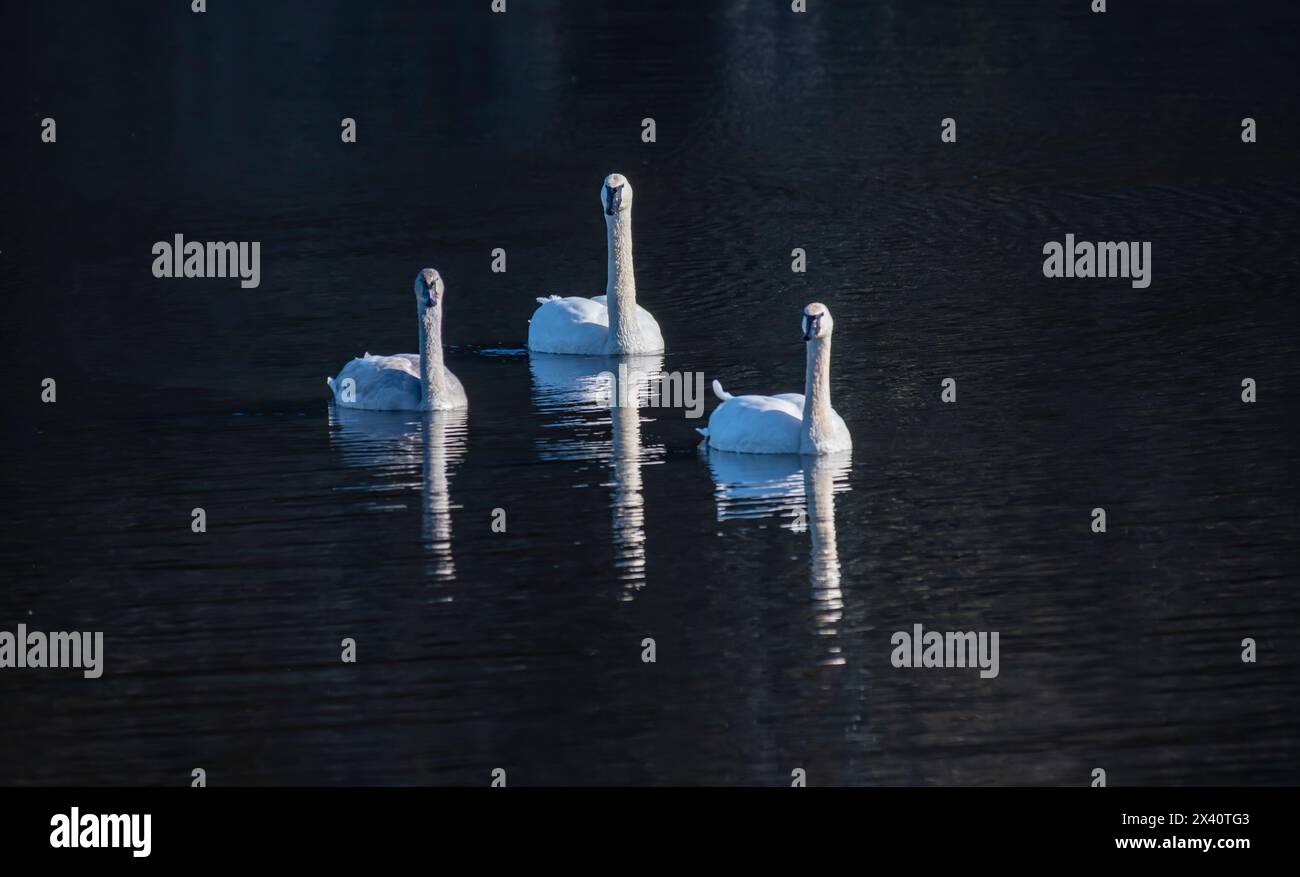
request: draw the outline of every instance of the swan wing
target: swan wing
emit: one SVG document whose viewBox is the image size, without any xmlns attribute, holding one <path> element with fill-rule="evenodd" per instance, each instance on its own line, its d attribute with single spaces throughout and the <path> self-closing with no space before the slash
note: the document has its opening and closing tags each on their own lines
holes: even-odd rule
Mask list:
<svg viewBox="0 0 1300 877">
<path fill-rule="evenodd" d="M 464 409 L 468 407 L 467 396 L 460 380 L 448 369 L 444 368 L 446 383 L 446 395 L 440 398 L 440 403 L 434 407 L 438 410 L 445 410 Z"/>
<path fill-rule="evenodd" d="M 840 415 L 832 409 L 831 411 L 832 431 L 833 437 L 826 447 L 826 453 L 836 453 L 851 450 L 852 446 L 851 434 L 846 424 Z"/>
<path fill-rule="evenodd" d="M 798 453 L 802 420 L 802 405 L 795 405 L 788 397 L 795 394 L 780 396 L 744 395 L 730 398 L 712 412 L 707 429 L 708 444 L 711 448 L 742 453 Z"/>
<path fill-rule="evenodd" d="M 643 307 L 637 305 L 638 328 L 640 337 L 636 349 L 628 352 L 636 355 L 662 353 L 665 349 L 665 345 L 659 325 L 653 316 Z M 591 297 L 590 301 L 607 307 L 607 294 Z M 606 309 L 606 325 L 608 325 L 608 313 Z"/>
<path fill-rule="evenodd" d="M 529 322 L 528 348 L 533 351 L 546 353 L 602 355 L 608 334 L 608 310 L 604 303 L 589 298 L 552 296 L 546 299 L 538 299 L 541 303 Z"/>
<path fill-rule="evenodd" d="M 412 354 L 402 354 L 391 356 L 366 355 L 348 362 L 330 384 L 336 404 L 342 407 L 372 410 L 419 410 L 421 402 L 419 375 L 419 356 Z"/>
<path fill-rule="evenodd" d="M 642 354 L 662 353 L 665 349 L 665 343 L 657 321 L 646 309 L 638 305 L 637 310 L 639 326 L 640 342 L 637 350 L 631 352 Z"/>
</svg>

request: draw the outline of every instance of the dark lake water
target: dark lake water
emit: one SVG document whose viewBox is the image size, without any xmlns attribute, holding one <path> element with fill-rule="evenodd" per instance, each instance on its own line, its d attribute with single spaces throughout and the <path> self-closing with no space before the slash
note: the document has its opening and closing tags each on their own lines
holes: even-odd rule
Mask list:
<svg viewBox="0 0 1300 877">
<path fill-rule="evenodd" d="M 0 629 L 103 630 L 106 672 L 96 681 L 68 671 L 0 671 L 0 784 L 185 784 L 200 766 L 211 784 L 485 784 L 498 766 L 513 784 L 784 784 L 802 767 L 810 784 L 1088 784 L 1099 766 L 1112 786 L 1300 783 L 1296 285 L 1300 270 L 1300 90 L 1296 89 L 1297 8 L 1290 3 L 1120 4 L 1093 16 L 1084 2 L 818 2 L 799 17 L 784 2 L 510 2 L 503 17 L 483 3 L 214 3 L 200 16 L 183 3 L 33 4 L 3 12 L 0 324 L 5 352 Z M 603 292 L 606 248 L 597 192 L 611 170 L 634 183 L 638 296 L 664 329 L 664 370 L 700 372 L 736 393 L 802 391 L 801 307 L 822 300 L 835 316 L 832 400 L 855 436 L 849 461 L 705 456 L 683 410 L 609 408 L 600 361 L 530 357 L 522 350 L 535 296 Z M 448 359 L 471 399 L 467 416 L 345 416 L 331 411 L 324 379 L 356 354 L 414 351 L 411 280 L 427 264 L 445 276 Z M 151 246 L 173 237 L 261 241 L 261 285 L 153 278 Z M 1154 282 L 1043 278 L 1042 244 L 1070 233 L 1082 240 L 1152 241 Z M 1000 674 L 893 668 L 891 634 L 913 628 L 1000 632 Z M 357 119 L 358 143 L 340 143 L 341 118 Z M 940 143 L 941 118 L 957 119 L 958 143 Z M 1258 143 L 1240 142 L 1244 116 L 1258 120 Z M 57 143 L 39 142 L 43 117 L 57 119 Z M 356 639 L 359 662 L 340 662 L 342 638 Z M 40 402 L 42 378 L 57 379 L 57 403 Z M 1092 533 L 1092 508 L 1106 508 L 1108 532 Z M 1244 637 L 1257 640 L 1258 663 L 1241 662 Z M 940 402 L 945 377 L 957 380 L 957 404 Z M 207 533 L 191 532 L 192 508 L 206 509 Z M 794 247 L 807 250 L 807 273 L 790 271 Z M 641 142 L 642 118 L 655 118 L 657 143 Z M 508 251 L 507 272 L 490 271 L 495 247 Z M 1257 381 L 1258 402 L 1241 402 L 1244 378 Z"/>
</svg>

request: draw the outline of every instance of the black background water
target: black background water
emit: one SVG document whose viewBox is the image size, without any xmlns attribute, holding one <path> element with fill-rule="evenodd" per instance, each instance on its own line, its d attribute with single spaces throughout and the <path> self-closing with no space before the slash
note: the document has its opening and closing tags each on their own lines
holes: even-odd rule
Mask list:
<svg viewBox="0 0 1300 877">
<path fill-rule="evenodd" d="M 512 2 L 503 17 L 483 3 L 214 3 L 200 16 L 183 3 L 15 4 L 4 9 L 0 269 L 5 401 L 0 629 L 103 630 L 108 654 L 102 680 L 66 671 L 0 671 L 0 783 L 183 784 L 202 766 L 211 784 L 486 784 L 494 767 L 525 784 L 783 783 L 801 766 L 812 784 L 1086 784 L 1101 766 L 1112 784 L 1298 783 L 1296 278 L 1300 256 L 1296 8 L 1289 3 L 1119 4 L 1095 16 L 1084 2 L 818 3 L 800 17 L 786 3 Z M 664 409 L 622 419 L 520 353 L 535 296 L 603 292 L 605 244 L 597 190 L 614 169 L 634 182 L 638 292 L 669 340 L 665 369 L 702 372 L 738 392 L 799 391 L 803 378 L 799 309 L 819 299 L 836 315 L 832 399 L 856 438 L 851 468 L 823 482 L 794 466 L 757 497 L 696 451 L 698 422 Z M 357 353 L 414 350 L 410 281 L 427 264 L 446 277 L 449 361 L 472 399 L 466 422 L 350 422 L 331 419 L 324 379 Z M 1001 675 L 893 669 L 889 636 L 919 623 L 932 630 L 999 630 Z M 192 240 L 260 240 L 262 283 L 153 279 L 151 246 L 178 233 Z M 1153 284 L 1043 278 L 1041 247 L 1064 238 L 1152 241 Z M 939 142 L 942 117 L 957 118 L 959 143 Z M 1258 119 L 1259 143 L 1240 142 L 1242 117 Z M 360 662 L 340 663 L 341 638 L 356 638 Z M 958 404 L 939 402 L 942 378 L 958 380 Z M 42 378 L 58 379 L 58 403 L 40 403 Z M 357 119 L 358 143 L 340 143 L 341 118 Z M 1108 533 L 1090 532 L 1092 507 L 1107 508 Z M 1241 663 L 1242 638 L 1258 640 L 1259 663 Z M 57 144 L 39 142 L 43 117 L 57 119 Z M 807 249 L 808 273 L 790 272 L 792 248 Z M 1239 400 L 1243 377 L 1258 381 L 1258 403 Z M 208 533 L 190 532 L 192 508 L 207 510 Z M 508 272 L 490 272 L 492 248 L 508 251 Z M 641 118 L 656 119 L 658 142 L 641 142 Z M 641 662 L 642 638 L 656 639 L 657 663 Z M 507 510 L 507 533 L 490 529 L 495 508 Z"/>
</svg>

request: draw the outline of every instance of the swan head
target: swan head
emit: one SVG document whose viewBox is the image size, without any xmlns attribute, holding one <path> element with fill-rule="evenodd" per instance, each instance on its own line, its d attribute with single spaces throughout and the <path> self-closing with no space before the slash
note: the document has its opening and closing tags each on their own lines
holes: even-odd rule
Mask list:
<svg viewBox="0 0 1300 877">
<path fill-rule="evenodd" d="M 424 268 L 417 276 L 414 287 L 417 300 L 422 307 L 434 307 L 439 304 L 444 293 L 444 284 L 439 272 L 431 268 Z"/>
<path fill-rule="evenodd" d="M 823 303 L 815 302 L 807 305 L 803 312 L 802 327 L 804 341 L 810 341 L 816 339 L 827 338 L 831 335 L 833 328 L 833 320 L 829 311 Z"/>
<path fill-rule="evenodd" d="M 601 192 L 601 201 L 606 217 L 614 217 L 629 210 L 632 204 L 633 192 L 630 182 L 622 175 L 618 173 L 612 173 L 605 178 Z"/>
</svg>

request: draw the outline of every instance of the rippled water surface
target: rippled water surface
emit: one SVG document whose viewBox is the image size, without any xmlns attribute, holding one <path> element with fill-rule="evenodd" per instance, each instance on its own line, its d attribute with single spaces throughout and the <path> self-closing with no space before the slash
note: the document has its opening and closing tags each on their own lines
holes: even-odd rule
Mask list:
<svg viewBox="0 0 1300 877">
<path fill-rule="evenodd" d="M 0 672 L 0 783 L 180 784 L 202 766 L 213 784 L 486 784 L 493 767 L 526 784 L 783 784 L 801 766 L 812 784 L 1087 784 L 1098 766 L 1113 784 L 1300 783 L 1296 431 L 1300 101 L 1295 86 L 1296 9 L 1289 4 L 1143 4 L 1092 17 L 1083 3 L 819 3 L 799 17 L 784 3 L 518 3 L 495 19 L 484 4 L 227 3 L 200 16 L 150 3 L 40 4 L 6 12 L 0 318 L 6 356 L 0 629 L 103 630 L 107 653 L 103 679 L 40 670 Z M 620 375 L 696 371 L 738 393 L 802 390 L 801 307 L 816 299 L 834 312 L 833 401 L 855 436 L 852 456 L 817 461 L 699 452 L 696 420 L 680 409 L 608 404 Z M 669 350 L 620 374 L 619 362 L 528 355 L 523 348 L 535 296 L 603 292 L 605 245 L 598 186 L 615 169 L 634 181 L 637 290 L 661 324 Z M 331 411 L 324 379 L 355 354 L 415 350 L 410 280 L 427 263 L 445 276 L 447 358 L 472 400 L 468 415 L 371 415 Z M 1043 278 L 1041 246 L 1070 232 L 1082 240 L 1151 240 L 1153 283 Z M 260 240 L 263 282 L 153 279 L 151 245 L 179 233 L 192 240 Z M 892 668 L 890 635 L 911 628 L 1000 631 L 1000 674 Z M 1241 117 L 1258 119 L 1259 143 L 1240 143 Z M 57 144 L 39 143 L 42 117 L 58 118 Z M 940 143 L 939 119 L 957 119 L 959 143 Z M 342 117 L 357 118 L 358 143 L 339 142 Z M 57 404 L 40 403 L 42 378 L 57 378 Z M 340 662 L 342 638 L 357 640 L 358 663 Z M 1258 663 L 1241 663 L 1242 638 L 1258 641 Z M 939 402 L 943 378 L 957 380 L 957 404 Z M 1107 509 L 1108 532 L 1090 532 L 1092 508 Z M 1240 402 L 1243 377 L 1259 384 L 1255 405 Z M 656 119 L 657 143 L 640 142 L 643 117 Z M 807 273 L 790 272 L 793 248 L 807 250 Z M 490 271 L 493 248 L 508 251 L 507 273 Z M 190 531 L 193 508 L 206 509 L 208 532 Z"/>
</svg>

